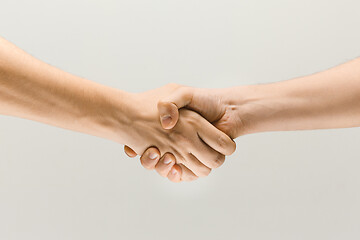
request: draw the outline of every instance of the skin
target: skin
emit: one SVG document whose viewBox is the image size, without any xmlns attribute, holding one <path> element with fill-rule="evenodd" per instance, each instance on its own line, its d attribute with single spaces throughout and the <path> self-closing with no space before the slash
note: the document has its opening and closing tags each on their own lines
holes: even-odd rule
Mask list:
<svg viewBox="0 0 360 240">
<path fill-rule="evenodd" d="M 158 102 L 158 108 L 161 122 L 164 129 L 171 129 L 177 125 L 179 117 L 179 109 L 187 108 L 197 112 L 233 139 L 243 135 L 262 132 L 341 128 L 360 127 L 360 57 L 349 62 L 319 73 L 286 81 L 260 85 L 242 86 L 224 89 L 203 89 L 181 86 L 176 91 L 169 94 Z M 162 176 L 167 175 L 161 160 L 156 163 L 155 168 Z M 156 148 L 149 148 L 145 153 L 157 153 Z M 143 164 L 150 160 L 143 154 L 142 159 Z M 131 149 L 125 148 L 128 153 Z"/>
<path fill-rule="evenodd" d="M 158 117 L 157 102 L 169 94 L 182 87 L 172 84 L 142 93 L 129 93 L 102 85 L 67 73 L 34 58 L 4 39 L 0 38 L 0 114 L 24 118 L 67 129 L 105 138 L 131 147 L 131 154 L 141 154 L 143 159 L 150 159 L 154 162 L 160 161 L 168 163 L 162 172 L 167 171 L 166 177 L 175 182 L 184 181 L 190 181 L 202 176 L 207 176 L 213 168 L 219 167 L 224 161 L 226 155 L 233 153 L 235 149 L 235 143 L 224 133 L 219 130 L 197 113 L 186 109 L 180 109 L 176 127 L 169 129 L 163 129 Z M 152 146 L 157 146 L 156 155 L 144 151 Z M 150 169 L 154 168 L 153 164 L 143 161 L 143 165 Z M 171 166 L 171 171 L 167 169 Z"/>
</svg>

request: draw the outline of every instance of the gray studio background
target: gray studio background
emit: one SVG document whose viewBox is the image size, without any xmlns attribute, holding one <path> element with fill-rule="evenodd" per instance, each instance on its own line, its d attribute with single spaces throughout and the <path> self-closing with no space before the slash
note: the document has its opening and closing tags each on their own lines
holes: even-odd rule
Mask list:
<svg viewBox="0 0 360 240">
<path fill-rule="evenodd" d="M 153 240 L 216 239 L 360 239 L 360 175 L 360 152 L 359 147 L 360 129 L 354 129 L 269 133 L 246 136 L 237 139 L 237 152 L 208 177 L 191 183 L 174 184 L 141 167 L 138 159 L 128 159 L 124 154 L 121 146 L 110 141 L 15 118 L 0 116 L 0 240 L 10 240 L 137 239 Z M 156 0 L 102 1 L 58 0 L 54 1 L 36 0 L 0 0 L 0 34 L 34 56 L 66 71 L 114 87 L 134 92 L 140 92 L 172 82 L 200 87 L 214 88 L 279 81 L 320 71 L 359 56 L 360 52 L 360 2 L 356 0 L 249 1 L 211 0 Z"/>
</svg>

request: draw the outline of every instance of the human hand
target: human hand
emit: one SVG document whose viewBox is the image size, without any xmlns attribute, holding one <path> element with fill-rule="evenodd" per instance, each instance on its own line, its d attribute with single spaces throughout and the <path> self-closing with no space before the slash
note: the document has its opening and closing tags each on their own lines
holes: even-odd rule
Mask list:
<svg viewBox="0 0 360 240">
<path fill-rule="evenodd" d="M 158 108 L 162 125 L 166 129 L 172 129 L 177 124 L 179 117 L 179 109 L 184 107 L 195 111 L 199 113 L 219 129 L 228 135 L 234 138 L 245 132 L 242 118 L 240 118 L 238 106 L 233 104 L 230 95 L 230 89 L 201 89 L 182 86 L 175 84 L 170 84 L 176 89 L 158 102 Z M 150 169 L 155 169 L 162 176 L 168 176 L 171 181 L 172 169 L 176 167 L 176 165 L 169 165 L 163 158 L 159 161 L 153 160 L 149 156 L 160 154 L 156 147 L 150 147 L 141 157 L 141 162 L 144 167 Z M 124 146 L 125 153 L 130 157 L 135 157 L 136 155 L 131 148 Z"/>
<path fill-rule="evenodd" d="M 235 149 L 235 143 L 225 134 L 217 129 L 195 112 L 184 109 L 180 110 L 178 122 L 174 128 L 170 129 L 163 129 L 160 123 L 156 106 L 159 100 L 176 90 L 179 86 L 171 84 L 161 88 L 149 91 L 144 93 L 134 94 L 134 101 L 133 106 L 138 115 L 133 118 L 132 129 L 135 129 L 130 140 L 131 151 L 130 155 L 134 155 L 139 154 L 143 155 L 142 159 L 152 159 L 152 163 L 160 161 L 164 166 L 158 166 L 159 171 L 164 177 L 166 171 L 174 173 L 169 176 L 169 180 L 178 181 L 182 180 L 187 181 L 193 180 L 200 176 L 206 176 L 210 173 L 211 169 L 220 166 L 224 161 L 225 155 L 231 154 Z M 145 168 L 154 169 L 155 165 L 142 161 Z M 144 151 L 151 146 L 157 146 L 156 151 Z"/>
<path fill-rule="evenodd" d="M 161 123 L 164 129 L 171 129 L 176 125 L 179 118 L 179 109 L 186 108 L 194 111 L 198 113 L 210 122 L 217 128 L 225 133 L 233 139 L 245 133 L 241 133 L 244 129 L 244 120 L 239 113 L 239 105 L 235 104 L 232 97 L 233 93 L 232 89 L 207 89 L 182 86 L 177 85 L 177 89 L 158 102 L 158 109 Z"/>
</svg>

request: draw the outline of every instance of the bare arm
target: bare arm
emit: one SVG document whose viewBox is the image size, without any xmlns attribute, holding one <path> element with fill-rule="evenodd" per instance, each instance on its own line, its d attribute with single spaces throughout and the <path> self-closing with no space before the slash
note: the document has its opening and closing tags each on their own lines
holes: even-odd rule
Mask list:
<svg viewBox="0 0 360 240">
<path fill-rule="evenodd" d="M 192 180 L 200 176 L 205 176 L 209 174 L 212 168 L 220 166 L 224 160 L 224 154 L 231 154 L 235 149 L 235 145 L 227 135 L 218 130 L 198 114 L 184 109 L 181 114 L 178 126 L 171 130 L 165 130 L 161 127 L 156 106 L 157 101 L 162 97 L 176 90 L 178 86 L 170 85 L 143 93 L 133 94 L 101 85 L 92 81 L 75 76 L 60 70 L 34 58 L 4 39 L 0 38 L 0 114 L 9 115 L 32 120 L 108 139 L 131 146 L 137 154 L 143 154 L 147 148 L 154 145 L 158 146 L 160 153 L 154 158 L 158 158 L 166 153 L 171 153 L 176 157 L 175 175 L 170 177 L 175 181 L 181 180 L 176 173 L 183 172 L 183 180 Z M 171 162 L 175 164 L 175 158 Z"/>
<path fill-rule="evenodd" d="M 68 129 L 106 138 L 123 143 L 125 142 L 126 129 L 124 126 L 129 124 L 131 117 L 124 114 L 129 109 L 129 103 L 125 101 L 131 98 L 131 95 L 125 92 L 107 87 L 67 73 L 38 60 L 34 58 L 4 39 L 0 38 L 0 114 L 8 115 L 25 118 Z M 115 114 L 114 110 L 115 105 L 119 113 L 116 117 L 109 113 L 110 110 Z M 121 101 L 115 101 L 115 99 L 121 99 Z M 116 128 L 120 128 L 115 131 L 112 131 Z"/>
<path fill-rule="evenodd" d="M 178 116 L 178 108 L 188 108 L 199 113 L 218 128 L 233 138 L 246 134 L 270 131 L 308 130 L 313 129 L 341 128 L 356 127 L 360 126 L 360 58 L 327 70 L 312 75 L 281 82 L 259 85 L 242 86 L 224 89 L 203 89 L 188 87 L 181 87 L 161 100 L 158 104 L 162 125 L 166 129 L 171 129 L 177 124 Z M 157 170 L 163 177 L 169 169 L 163 166 L 167 165 L 160 161 Z M 147 152 L 157 151 L 156 148 L 150 148 Z M 145 156 L 142 161 L 150 161 Z M 124 149 L 129 153 L 132 149 Z"/>
<path fill-rule="evenodd" d="M 160 101 L 158 105 L 161 116 L 171 116 L 162 120 L 163 126 L 168 129 L 175 125 L 178 115 L 177 108 L 186 107 L 200 113 L 219 128 L 235 138 L 241 135 L 258 132 L 337 128 L 355 127 L 360 126 L 360 58 L 327 70 L 311 75 L 286 81 L 260 85 L 241 86 L 227 89 L 199 89 L 188 87 L 180 88 Z"/>
<path fill-rule="evenodd" d="M 239 106 L 238 117 L 244 119 L 244 129 L 239 129 L 238 135 L 255 132 L 274 131 L 301 130 L 356 127 L 360 125 L 360 59 L 356 59 L 336 67 L 316 74 L 287 81 L 270 84 L 254 86 L 248 86 L 249 90 L 244 100 L 240 99 L 234 103 Z M 243 88 L 239 87 L 234 89 L 234 100 L 236 93 L 243 93 L 247 87 Z"/>
</svg>

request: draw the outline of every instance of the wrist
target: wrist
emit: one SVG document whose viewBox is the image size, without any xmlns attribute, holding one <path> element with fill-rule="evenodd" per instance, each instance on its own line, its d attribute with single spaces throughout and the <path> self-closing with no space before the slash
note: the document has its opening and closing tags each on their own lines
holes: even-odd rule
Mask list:
<svg viewBox="0 0 360 240">
<path fill-rule="evenodd" d="M 131 135 L 130 131 L 134 118 L 135 120 L 136 108 L 131 107 L 134 101 L 134 94 L 125 92 L 120 90 L 100 85 L 96 87 L 94 91 L 90 95 L 87 105 L 89 106 L 84 108 L 85 113 L 82 115 L 86 116 L 82 120 L 82 125 L 85 126 L 84 132 L 86 133 L 104 138 L 123 144 L 127 142 Z"/>
<path fill-rule="evenodd" d="M 281 130 L 283 121 L 282 116 L 284 111 L 286 111 L 287 106 L 291 100 L 285 93 L 284 89 L 283 89 L 275 83 L 273 84 L 254 85 L 242 86 L 229 89 L 226 94 L 228 99 L 227 102 L 235 111 L 236 121 L 239 122 L 235 136 L 236 137 L 247 134 L 270 131 Z"/>
<path fill-rule="evenodd" d="M 101 108 L 103 112 L 102 117 L 96 120 L 96 125 L 99 126 L 101 137 L 109 139 L 119 143 L 128 145 L 138 154 L 142 154 L 149 146 L 147 142 L 149 138 L 154 138 L 154 133 L 159 134 L 163 131 L 157 111 L 154 97 L 148 93 L 129 93 L 116 89 L 107 88 L 101 95 Z"/>
</svg>

